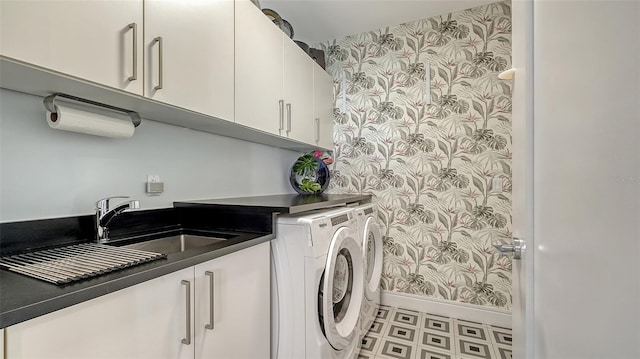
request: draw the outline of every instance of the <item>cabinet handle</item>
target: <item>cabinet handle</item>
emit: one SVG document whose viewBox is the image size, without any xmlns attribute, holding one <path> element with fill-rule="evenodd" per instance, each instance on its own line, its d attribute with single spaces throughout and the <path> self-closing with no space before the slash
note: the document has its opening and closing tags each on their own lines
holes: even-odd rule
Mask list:
<svg viewBox="0 0 640 359">
<path fill-rule="evenodd" d="M 279 100 L 279 130 L 283 130 L 284 128 L 284 100 Z"/>
<path fill-rule="evenodd" d="M 320 118 L 315 118 L 316 126 L 316 132 L 315 141 L 318 142 L 319 142 L 320 138 Z"/>
<path fill-rule="evenodd" d="M 287 105 L 286 103 L 287 113 L 287 128 L 286 132 L 288 133 L 291 132 L 291 105 L 289 102 Z"/>
<path fill-rule="evenodd" d="M 159 90 L 163 88 L 163 41 L 162 37 L 156 37 L 153 41 L 158 43 L 158 52 L 159 56 L 158 59 L 158 65 L 159 69 L 158 74 L 158 85 L 154 87 L 154 90 Z"/>
<path fill-rule="evenodd" d="M 132 23 L 128 25 L 128 28 L 133 30 L 133 67 L 132 76 L 128 77 L 128 81 L 133 81 L 137 80 L 137 46 L 137 25 L 136 23 Z"/>
<path fill-rule="evenodd" d="M 209 293 L 210 297 L 210 305 L 209 322 L 210 323 L 205 325 L 205 328 L 213 330 L 214 328 L 214 283 L 215 285 L 214 278 L 214 273 L 210 271 L 205 271 L 205 275 L 209 277 L 209 281 L 210 291 Z"/>
<path fill-rule="evenodd" d="M 191 345 L 191 320 L 190 316 L 191 310 L 191 291 L 190 289 L 191 285 L 190 281 L 182 280 L 180 284 L 185 285 L 186 289 L 186 337 L 182 339 L 182 343 L 187 345 Z"/>
</svg>

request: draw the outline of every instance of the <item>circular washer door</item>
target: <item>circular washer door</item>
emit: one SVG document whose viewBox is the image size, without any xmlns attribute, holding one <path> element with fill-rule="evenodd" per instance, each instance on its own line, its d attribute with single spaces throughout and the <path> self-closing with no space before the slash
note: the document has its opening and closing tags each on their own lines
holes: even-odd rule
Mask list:
<svg viewBox="0 0 640 359">
<path fill-rule="evenodd" d="M 375 294 L 379 289 L 383 264 L 383 247 L 381 231 L 379 226 L 373 217 L 367 217 L 365 221 L 362 242 L 362 254 L 365 260 L 365 294 L 367 299 L 374 300 Z"/>
<path fill-rule="evenodd" d="M 331 346 L 337 350 L 345 349 L 357 338 L 359 325 L 358 321 L 360 313 L 364 288 L 363 258 L 360 251 L 360 247 L 347 228 L 341 227 L 335 234 L 329 247 L 322 286 L 322 292 L 319 296 L 322 301 L 321 305 L 324 334 Z"/>
</svg>

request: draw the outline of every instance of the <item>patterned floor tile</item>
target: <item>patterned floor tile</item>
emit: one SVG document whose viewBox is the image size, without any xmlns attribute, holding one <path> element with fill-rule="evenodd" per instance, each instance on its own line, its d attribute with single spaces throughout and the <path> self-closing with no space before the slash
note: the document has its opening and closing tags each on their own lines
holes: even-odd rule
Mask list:
<svg viewBox="0 0 640 359">
<path fill-rule="evenodd" d="M 367 335 L 372 336 L 382 336 L 386 334 L 385 330 L 387 329 L 388 323 L 383 321 L 380 321 L 376 319 L 373 323 L 367 334 Z"/>
<path fill-rule="evenodd" d="M 477 358 L 490 359 L 496 358 L 493 352 L 493 345 L 488 341 L 482 341 L 469 339 L 462 337 L 456 337 L 455 341 L 456 349 L 456 354 L 462 357 L 472 358 L 477 359 Z"/>
<path fill-rule="evenodd" d="M 491 343 L 491 339 L 489 338 L 487 326 L 473 322 L 466 321 L 455 319 L 454 322 L 454 334 L 459 337 L 473 340 L 477 340 L 486 341 Z"/>
<path fill-rule="evenodd" d="M 437 316 L 429 314 L 423 314 L 422 318 L 422 322 L 421 329 L 424 329 L 436 331 L 448 334 L 453 334 L 453 320 L 447 317 Z"/>
<path fill-rule="evenodd" d="M 359 352 L 357 358 L 358 359 L 375 359 L 375 355 L 374 354 L 370 354 L 361 352 Z"/>
<path fill-rule="evenodd" d="M 455 354 L 452 352 L 441 351 L 437 349 L 429 347 L 424 347 L 418 346 L 417 351 L 416 359 L 455 359 Z"/>
<path fill-rule="evenodd" d="M 512 359 L 511 347 L 512 337 L 512 329 L 485 325 L 481 323 L 437 315 L 381 305 L 376 318 L 370 330 L 362 339 L 362 349 L 357 359 L 487 359 Z"/>
<path fill-rule="evenodd" d="M 418 328 L 421 322 L 422 314 L 417 312 L 403 309 L 396 308 L 391 312 L 391 316 L 389 322 L 393 324 L 397 324 L 405 326 L 409 326 L 413 328 Z"/>
<path fill-rule="evenodd" d="M 442 351 L 450 352 L 451 354 L 455 354 L 455 348 L 454 335 L 438 331 L 436 331 L 421 329 L 419 334 L 418 341 L 418 346 L 420 346 Z"/>
<path fill-rule="evenodd" d="M 383 321 L 387 321 L 390 319 L 393 308 L 381 305 L 378 310 L 377 314 L 376 315 L 376 320 Z"/>
<path fill-rule="evenodd" d="M 408 326 L 401 324 L 397 324 L 393 322 L 390 322 L 386 330 L 384 337 L 390 339 L 407 344 L 412 345 L 416 345 L 418 340 L 419 332 L 419 327 L 414 327 Z"/>
<path fill-rule="evenodd" d="M 504 328 L 494 327 L 488 327 L 490 334 L 491 340 L 494 344 L 498 345 L 507 346 L 512 346 L 512 331 Z"/>
<path fill-rule="evenodd" d="M 362 344 L 360 352 L 362 354 L 366 354 L 372 356 L 374 356 L 378 349 L 381 342 L 382 342 L 382 338 L 380 337 L 370 336 L 366 335 L 362 340 Z"/>
<path fill-rule="evenodd" d="M 394 340 L 394 338 L 383 338 L 383 340 L 380 344 L 380 346 L 376 354 L 376 358 L 395 359 L 415 359 L 416 353 L 416 346 L 409 343 Z"/>
<path fill-rule="evenodd" d="M 494 345 L 493 348 L 495 356 L 498 359 L 512 359 L 512 348 L 509 346 L 504 346 Z"/>
</svg>

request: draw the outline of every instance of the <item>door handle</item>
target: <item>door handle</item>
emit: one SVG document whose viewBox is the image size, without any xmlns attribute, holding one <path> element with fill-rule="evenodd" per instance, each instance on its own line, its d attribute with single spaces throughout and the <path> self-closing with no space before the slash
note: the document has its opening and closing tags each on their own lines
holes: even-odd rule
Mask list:
<svg viewBox="0 0 640 359">
<path fill-rule="evenodd" d="M 132 76 L 128 77 L 128 81 L 133 81 L 137 80 L 137 46 L 137 41 L 138 37 L 137 36 L 137 25 L 136 23 L 132 23 L 128 25 L 128 28 L 133 30 L 133 60 L 132 58 L 133 63 Z"/>
<path fill-rule="evenodd" d="M 186 289 L 186 337 L 181 340 L 182 344 L 191 345 L 191 320 L 190 316 L 191 310 L 191 285 L 190 281 L 182 280 L 180 284 L 185 285 Z"/>
<path fill-rule="evenodd" d="M 315 118 L 316 126 L 316 131 L 315 142 L 318 143 L 320 139 L 320 118 Z"/>
<path fill-rule="evenodd" d="M 205 324 L 205 328 L 213 330 L 214 328 L 214 293 L 215 295 L 214 288 L 214 283 L 215 285 L 214 277 L 214 273 L 210 271 L 205 271 L 205 275 L 209 277 L 209 279 L 210 293 L 209 291 L 210 301 L 209 324 Z"/>
<path fill-rule="evenodd" d="M 508 244 L 494 245 L 495 248 L 499 251 L 501 255 L 512 255 L 514 259 L 518 260 L 521 259 L 526 247 L 524 240 L 518 238 L 514 238 L 512 244 Z"/>
<path fill-rule="evenodd" d="M 154 88 L 155 91 L 159 90 L 163 88 L 163 41 L 162 37 L 156 37 L 153 41 L 158 43 L 158 55 L 159 53 L 158 60 L 158 83 Z"/>
</svg>

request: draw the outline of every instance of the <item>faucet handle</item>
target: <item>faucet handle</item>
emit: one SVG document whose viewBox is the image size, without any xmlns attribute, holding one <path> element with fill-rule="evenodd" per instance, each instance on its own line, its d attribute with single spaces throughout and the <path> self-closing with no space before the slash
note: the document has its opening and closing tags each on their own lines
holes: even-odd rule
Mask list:
<svg viewBox="0 0 640 359">
<path fill-rule="evenodd" d="M 96 202 L 96 208 L 100 210 L 106 211 L 109 210 L 109 202 L 111 199 L 115 199 L 119 198 L 122 199 L 131 198 L 128 196 L 113 196 L 101 199 Z"/>
</svg>

